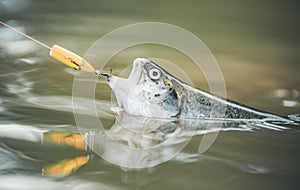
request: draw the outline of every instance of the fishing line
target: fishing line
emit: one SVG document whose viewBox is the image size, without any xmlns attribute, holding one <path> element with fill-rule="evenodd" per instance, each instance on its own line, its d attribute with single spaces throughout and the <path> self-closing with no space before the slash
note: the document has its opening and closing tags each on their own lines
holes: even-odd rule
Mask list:
<svg viewBox="0 0 300 190">
<path fill-rule="evenodd" d="M 32 37 L 31 37 L 15 28 L 1 21 L 0 22 L 1 24 L 7 27 L 23 36 L 31 40 L 44 47 L 50 50 L 51 50 L 51 48 L 45 44 L 36 39 L 35 39 Z"/>
</svg>

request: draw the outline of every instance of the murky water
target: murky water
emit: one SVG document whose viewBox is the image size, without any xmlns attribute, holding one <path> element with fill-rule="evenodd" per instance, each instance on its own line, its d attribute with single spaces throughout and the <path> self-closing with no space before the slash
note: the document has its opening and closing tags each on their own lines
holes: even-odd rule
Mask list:
<svg viewBox="0 0 300 190">
<path fill-rule="evenodd" d="M 79 135 L 73 115 L 72 98 L 73 81 L 75 72 L 49 57 L 47 50 L 5 28 L 0 27 L 0 184 L 0 189 L 178 189 L 297 189 L 299 182 L 300 138 L 298 125 L 278 123 L 274 124 L 245 122 L 215 123 L 204 121 L 191 130 L 179 130 L 178 126 L 165 121 L 155 121 L 128 116 L 122 117 L 124 123 L 132 127 L 144 125 L 143 131 L 139 128 L 125 128 L 115 123 L 116 117 L 109 108 L 115 103 L 111 95 L 111 91 L 104 80 L 98 80 L 95 101 L 99 117 L 108 134 L 121 144 L 128 147 L 161 147 L 151 152 L 144 151 L 138 154 L 115 148 L 97 128 L 84 131 L 85 137 Z M 138 22 L 152 21 L 165 22 L 183 27 L 196 35 L 205 42 L 216 58 L 223 72 L 228 97 L 244 104 L 284 116 L 300 113 L 299 42 L 300 27 L 298 22 L 299 14 L 296 3 L 289 1 L 282 3 L 275 1 L 271 2 L 251 1 L 242 3 L 238 1 L 190 2 L 149 1 L 145 2 L 135 1 L 90 1 L 86 5 L 79 1 L 64 1 L 2 0 L 0 4 L 0 12 L 1 20 L 6 22 L 49 45 L 58 44 L 82 55 L 98 38 L 119 27 Z M 166 48 L 145 45 L 130 48 L 116 56 L 109 63 L 115 74 L 121 73 L 136 57 L 155 55 L 170 60 L 180 67 L 184 67 L 184 57 L 176 52 Z M 205 135 L 217 130 L 221 130 L 211 147 L 202 154 L 199 154 L 199 146 Z M 192 68 L 187 68 L 191 80 L 196 87 L 209 90 L 204 77 Z M 78 115 L 91 116 L 93 111 L 89 106 L 92 100 L 81 98 L 78 103 L 80 109 L 76 110 Z M 89 141 L 95 150 L 107 152 L 104 160 L 85 146 L 83 138 Z M 140 169 L 132 169 L 123 166 L 137 163 L 153 164 L 157 166 Z M 122 166 L 110 163 L 109 159 Z"/>
</svg>

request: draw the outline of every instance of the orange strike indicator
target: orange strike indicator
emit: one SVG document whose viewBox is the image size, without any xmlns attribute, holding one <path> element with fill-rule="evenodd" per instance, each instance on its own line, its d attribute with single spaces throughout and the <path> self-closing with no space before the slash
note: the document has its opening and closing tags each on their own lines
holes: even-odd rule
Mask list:
<svg viewBox="0 0 300 190">
<path fill-rule="evenodd" d="M 50 56 L 61 62 L 74 69 L 77 70 L 81 69 L 82 70 L 88 72 L 95 72 L 95 71 L 94 67 L 81 57 L 78 55 L 57 45 L 53 45 L 50 50 Z"/>
</svg>

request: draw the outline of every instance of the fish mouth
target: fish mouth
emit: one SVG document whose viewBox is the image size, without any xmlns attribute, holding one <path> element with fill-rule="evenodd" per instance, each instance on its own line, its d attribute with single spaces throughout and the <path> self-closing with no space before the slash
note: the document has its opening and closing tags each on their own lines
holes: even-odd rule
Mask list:
<svg viewBox="0 0 300 190">
<path fill-rule="evenodd" d="M 124 108 L 128 107 L 127 101 L 130 93 L 131 89 L 137 85 L 142 78 L 143 77 L 142 73 L 143 69 L 143 65 L 148 62 L 149 62 L 149 60 L 144 58 L 136 58 L 133 62 L 133 66 L 130 74 L 128 78 L 124 78 L 116 76 L 111 75 L 107 75 L 106 78 L 109 85 L 112 89 L 113 90 L 118 102 L 119 106 Z"/>
</svg>

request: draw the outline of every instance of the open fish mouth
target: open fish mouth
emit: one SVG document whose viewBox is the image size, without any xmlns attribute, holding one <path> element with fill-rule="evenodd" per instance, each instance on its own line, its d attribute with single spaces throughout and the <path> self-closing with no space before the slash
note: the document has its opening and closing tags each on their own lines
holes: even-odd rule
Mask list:
<svg viewBox="0 0 300 190">
<path fill-rule="evenodd" d="M 109 85 L 112 89 L 114 92 L 118 102 L 119 106 L 123 108 L 128 106 L 128 102 L 127 102 L 129 94 L 133 87 L 134 87 L 138 84 L 142 77 L 143 64 L 147 62 L 149 62 L 150 61 L 144 58 L 138 58 L 134 60 L 132 69 L 128 78 L 124 78 L 116 76 L 111 75 L 107 75 L 106 78 Z"/>
</svg>

